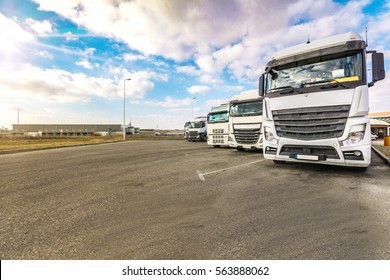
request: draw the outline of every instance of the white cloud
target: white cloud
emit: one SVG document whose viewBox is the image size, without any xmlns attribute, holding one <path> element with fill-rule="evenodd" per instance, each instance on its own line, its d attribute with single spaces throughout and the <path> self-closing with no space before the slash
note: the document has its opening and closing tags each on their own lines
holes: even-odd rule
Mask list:
<svg viewBox="0 0 390 280">
<path fill-rule="evenodd" d="M 293 26 L 296 22 L 300 22 L 303 20 L 307 21 L 322 17 L 326 14 L 331 14 L 337 9 L 342 7 L 330 0 L 325 1 L 311 0 L 302 0 L 291 3 L 288 7 L 286 11 L 287 18 Z"/>
<path fill-rule="evenodd" d="M 44 101 L 64 103 L 81 102 L 85 102 L 89 101 L 91 96 L 95 95 L 107 97 L 113 97 L 113 92 L 117 92 L 117 85 L 113 84 L 111 80 L 101 78 L 89 77 L 81 73 L 74 74 L 60 69 L 43 69 L 35 67 L 26 64 L 22 69 L 10 72 L 6 75 L 1 74 L 0 81 L 0 91 L 11 95 L 15 93 L 33 97 Z"/>
<path fill-rule="evenodd" d="M 362 9 L 369 1 L 351 1 L 344 5 L 328 0 L 296 0 L 264 1 L 248 0 L 226 1 L 222 0 L 206 1 L 183 1 L 161 0 L 137 1 L 111 1 L 99 0 L 91 2 L 75 0 L 69 2 L 44 0 L 33 0 L 39 4 L 40 9 L 54 11 L 96 34 L 118 39 L 127 43 L 130 48 L 138 51 L 146 56 L 155 55 L 178 61 L 194 59 L 198 66 L 180 66 L 176 68 L 177 72 L 205 79 L 220 74 L 226 69 L 240 81 L 255 80 L 261 73 L 267 60 L 275 50 L 298 43 L 306 42 L 309 32 L 312 39 L 347 31 L 361 29 L 365 18 L 362 13 Z M 132 61 L 143 57 L 128 55 L 125 59 Z"/>
<path fill-rule="evenodd" d="M 67 32 L 63 34 L 65 37 L 66 41 L 70 42 L 73 41 L 77 41 L 79 37 L 75 35 L 70 32 Z"/>
<path fill-rule="evenodd" d="M 130 54 L 128 53 L 117 57 L 118 60 L 122 60 L 122 59 L 126 62 L 134 62 L 143 61 L 143 62 L 151 64 L 159 68 L 168 68 L 170 67 L 169 64 L 164 61 L 148 56 L 137 54 Z"/>
<path fill-rule="evenodd" d="M 177 60 L 182 60 L 190 58 L 196 53 L 215 48 L 221 47 L 228 43 L 239 39 L 241 35 L 246 32 L 248 25 L 232 25 L 232 21 L 239 21 L 246 16 L 241 10 L 242 2 L 211 1 L 163 1 L 159 0 L 141 1 L 95 1 L 91 2 L 81 1 L 54 2 L 49 0 L 33 0 L 38 3 L 40 9 L 54 11 L 68 19 L 96 34 L 119 39 L 127 43 L 130 47 L 147 55 L 159 55 Z"/>
<path fill-rule="evenodd" d="M 85 55 L 89 56 L 87 55 L 93 55 L 96 50 L 95 48 L 86 48 L 84 51 Z"/>
<path fill-rule="evenodd" d="M 0 13 L 0 38 L 2 38 L 0 45 L 0 58 L 2 67 L 15 67 L 15 66 L 20 58 L 26 55 L 24 48 L 35 42 L 35 37 L 29 32 L 20 27 L 20 25 L 14 20 L 10 19 L 6 17 Z"/>
<path fill-rule="evenodd" d="M 126 77 L 130 77 L 131 79 L 130 81 L 126 83 L 126 94 L 130 93 L 129 94 L 129 96 L 133 98 L 144 98 L 145 95 L 147 91 L 151 90 L 154 88 L 154 84 L 152 80 L 168 82 L 168 75 L 166 74 L 159 74 L 155 72 L 144 71 L 140 71 L 138 72 L 130 73 L 124 76 Z"/>
<path fill-rule="evenodd" d="M 368 24 L 368 38 L 369 48 L 372 48 L 373 42 L 377 42 L 379 44 L 385 44 L 385 43 L 390 41 L 390 11 L 387 11 L 387 12 L 377 16 L 370 18 Z M 390 4 L 388 4 L 388 5 L 390 9 Z"/>
<path fill-rule="evenodd" d="M 199 81 L 203 83 L 215 85 L 219 84 L 223 84 L 225 82 L 220 78 L 219 78 L 217 74 L 214 74 L 202 73 L 199 79 Z"/>
<path fill-rule="evenodd" d="M 176 66 L 176 71 L 179 73 L 184 73 L 191 76 L 200 76 L 201 73 L 200 72 L 197 68 L 191 65 L 192 66 Z"/>
<path fill-rule="evenodd" d="M 247 1 L 247 7 L 257 11 L 257 14 L 261 14 L 265 7 L 268 12 L 262 17 L 254 18 L 250 12 L 247 16 L 247 20 L 243 20 L 242 24 L 247 24 L 248 28 L 248 32 L 242 34 L 240 41 L 232 44 L 228 44 L 219 49 L 204 53 L 199 53 L 195 59 L 201 71 L 211 74 L 220 73 L 225 69 L 231 71 L 235 78 L 242 82 L 248 82 L 248 79 L 255 81 L 264 69 L 264 65 L 271 56 L 273 52 L 284 47 L 306 42 L 309 33 L 312 40 L 321 37 L 347 31 L 361 29 L 360 25 L 364 18 L 362 14 L 362 9 L 367 1 L 361 2 L 350 2 L 345 7 L 327 0 L 320 1 L 306 0 L 301 1 L 275 1 L 275 7 L 267 7 L 268 3 L 264 3 L 264 7 L 260 7 L 257 3 Z M 279 5 L 285 6 L 283 9 L 278 10 Z M 346 23 L 345 18 L 351 18 Z M 278 18 L 277 22 L 273 18 Z"/>
<path fill-rule="evenodd" d="M 47 20 L 39 21 L 29 18 L 25 20 L 25 23 L 29 29 L 33 31 L 39 35 L 47 35 L 53 32 L 53 29 L 51 23 Z"/>
<path fill-rule="evenodd" d="M 232 93 L 236 94 L 244 90 L 245 88 L 243 86 L 239 85 L 235 86 L 230 86 L 224 85 L 221 87 L 223 91 L 230 92 L 234 92 Z"/>
<path fill-rule="evenodd" d="M 374 86 L 370 88 L 369 96 L 370 108 L 370 112 L 374 112 L 389 111 L 390 109 L 389 95 L 390 89 L 390 78 L 387 78 L 382 81 L 377 82 Z"/>
<path fill-rule="evenodd" d="M 92 63 L 88 61 L 87 57 L 94 57 L 94 52 L 97 50 L 94 48 L 86 48 L 86 49 L 82 51 L 83 52 L 79 54 L 85 57 L 81 59 L 75 63 L 75 64 L 84 68 L 90 70 L 94 68 L 98 68 L 100 65 L 97 63 L 92 64 Z"/>
<path fill-rule="evenodd" d="M 143 55 L 139 55 L 129 54 L 125 54 L 123 57 L 123 59 L 127 62 L 131 62 L 139 60 L 144 60 L 147 58 Z"/>
<path fill-rule="evenodd" d="M 260 75 L 266 62 L 274 51 L 287 46 L 305 42 L 309 34 L 312 40 L 320 37 L 353 30 L 362 31 L 362 26 L 367 19 L 361 11 L 370 1 L 351 1 L 345 4 L 336 3 L 331 0 L 294 0 L 266 1 L 247 0 L 227 1 L 223 0 L 205 1 L 183 1 L 161 0 L 137 1 L 108 1 L 104 0 L 88 1 L 75 0 L 69 1 L 34 0 L 42 10 L 54 11 L 90 31 L 91 33 L 117 39 L 126 42 L 130 48 L 138 51 L 145 56 L 155 55 L 178 61 L 194 59 L 198 67 L 190 66 L 180 66 L 175 69 L 180 73 L 184 73 L 196 77 L 200 77 L 206 74 L 212 76 L 219 75 L 226 69 L 239 81 L 255 80 Z M 141 60 L 142 56 L 129 55 L 124 57 L 127 61 Z M 380 24 L 380 29 L 386 29 L 390 24 Z M 382 17 L 386 23 L 389 17 Z"/>
<path fill-rule="evenodd" d="M 76 62 L 75 64 L 79 66 L 83 67 L 87 69 L 92 69 L 93 67 L 93 66 L 87 59 L 83 59 L 81 60 Z"/>
<path fill-rule="evenodd" d="M 53 55 L 46 51 L 36 51 L 35 49 L 34 54 L 37 56 L 52 60 L 54 58 Z"/>
<path fill-rule="evenodd" d="M 7 96 L 17 96 L 22 95 L 48 102 L 68 103 L 81 102 L 89 102 L 92 96 L 98 96 L 108 99 L 123 98 L 123 83 L 117 78 L 112 79 L 97 77 L 91 77 L 81 73 L 72 73 L 58 69 L 44 69 L 25 64 L 21 69 L 11 71 L 7 70 L 0 71 L 0 90 L 3 99 Z M 126 96 L 130 98 L 143 98 L 147 91 L 154 87 L 152 80 L 167 81 L 169 76 L 162 74 L 158 74 L 154 72 L 140 71 L 131 73 L 132 80 L 127 83 L 126 88 Z"/>
<path fill-rule="evenodd" d="M 195 85 L 197 86 L 192 86 L 187 89 L 187 93 L 188 92 L 191 94 L 204 94 L 210 91 L 212 89 L 208 86 L 200 85 Z"/>
<path fill-rule="evenodd" d="M 169 68 L 170 66 L 169 64 L 163 61 L 159 60 L 151 60 L 151 63 L 158 67 Z"/>
<path fill-rule="evenodd" d="M 131 101 L 130 103 L 134 104 L 143 105 L 154 107 L 160 107 L 168 109 L 180 109 L 184 107 L 189 106 L 192 104 L 192 98 L 178 99 L 173 98 L 169 96 L 166 96 L 163 101 L 152 100 L 136 101 Z"/>
<path fill-rule="evenodd" d="M 222 69 L 223 71 L 223 65 L 219 65 L 219 67 L 217 67 L 217 64 L 215 60 L 211 54 L 200 54 L 202 55 L 198 55 L 198 56 L 195 60 L 200 69 L 205 72 L 210 74 L 220 72 Z"/>
</svg>

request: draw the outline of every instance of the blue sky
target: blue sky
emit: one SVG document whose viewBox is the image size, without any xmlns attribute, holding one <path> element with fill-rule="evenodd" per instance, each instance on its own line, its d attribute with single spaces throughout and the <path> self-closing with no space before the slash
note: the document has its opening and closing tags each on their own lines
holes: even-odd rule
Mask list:
<svg viewBox="0 0 390 280">
<path fill-rule="evenodd" d="M 244 90 L 254 89 L 267 61 L 276 50 L 306 42 L 309 33 L 311 40 L 353 30 L 364 36 L 368 26 L 369 49 L 385 52 L 386 70 L 390 70 L 390 1 L 342 1 L 320 0 L 273 1 L 263 0 L 201 0 L 197 1 L 183 0 L 63 0 L 0 0 L 0 127 L 10 128 L 17 120 L 18 108 L 21 123 L 123 123 L 123 109 L 124 79 L 131 78 L 126 84 L 126 122 L 142 128 L 162 128 L 169 129 L 182 128 L 185 121 L 199 115 L 206 115 L 210 108 Z M 370 89 L 370 112 L 390 111 L 390 79 L 386 78 Z"/>
</svg>

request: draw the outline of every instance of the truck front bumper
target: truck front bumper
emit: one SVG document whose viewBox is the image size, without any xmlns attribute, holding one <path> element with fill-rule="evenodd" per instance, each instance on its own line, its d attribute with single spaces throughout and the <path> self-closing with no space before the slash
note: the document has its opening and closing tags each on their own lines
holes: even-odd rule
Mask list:
<svg viewBox="0 0 390 280">
<path fill-rule="evenodd" d="M 261 136 L 257 143 L 251 144 L 238 143 L 233 139 L 231 138 L 229 142 L 229 147 L 235 148 L 252 149 L 263 149 L 263 137 Z"/>
<path fill-rule="evenodd" d="M 371 144 L 345 146 L 341 146 L 339 141 L 336 139 L 331 139 L 308 141 L 304 142 L 297 140 L 280 138 L 277 144 L 264 141 L 264 158 L 280 161 L 310 162 L 312 163 L 360 167 L 366 167 L 370 165 L 371 159 Z"/>
</svg>

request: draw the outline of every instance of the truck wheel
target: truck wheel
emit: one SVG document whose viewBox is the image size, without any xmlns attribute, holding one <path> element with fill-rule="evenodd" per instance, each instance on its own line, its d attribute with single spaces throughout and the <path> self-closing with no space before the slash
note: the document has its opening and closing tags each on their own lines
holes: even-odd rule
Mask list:
<svg viewBox="0 0 390 280">
<path fill-rule="evenodd" d="M 213 145 L 214 148 L 219 148 L 221 146 L 217 145 Z"/>
<path fill-rule="evenodd" d="M 236 147 L 237 151 L 243 152 L 241 151 L 245 151 L 245 148 L 237 148 Z"/>
</svg>

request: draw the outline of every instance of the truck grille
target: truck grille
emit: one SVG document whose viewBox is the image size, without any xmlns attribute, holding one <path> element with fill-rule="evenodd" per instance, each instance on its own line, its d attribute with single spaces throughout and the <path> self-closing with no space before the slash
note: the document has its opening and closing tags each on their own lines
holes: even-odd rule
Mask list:
<svg viewBox="0 0 390 280">
<path fill-rule="evenodd" d="M 234 135 L 237 142 L 237 143 L 242 144 L 255 144 L 258 142 L 260 135 L 260 131 L 259 129 L 237 130 L 235 129 L 234 131 Z"/>
<path fill-rule="evenodd" d="M 330 106 L 279 110 L 272 111 L 276 132 L 279 137 L 283 137 L 302 140 L 310 140 L 319 139 L 336 138 L 340 137 L 343 133 L 349 113 L 350 107 L 349 105 L 341 105 L 337 106 Z"/>
<path fill-rule="evenodd" d="M 225 143 L 224 138 L 224 136 L 222 135 L 213 135 L 212 137 L 211 135 L 212 141 L 212 143 L 215 144 L 223 144 Z"/>
<path fill-rule="evenodd" d="M 188 141 L 189 140 L 196 140 L 198 136 L 198 131 L 189 131 Z"/>
</svg>

